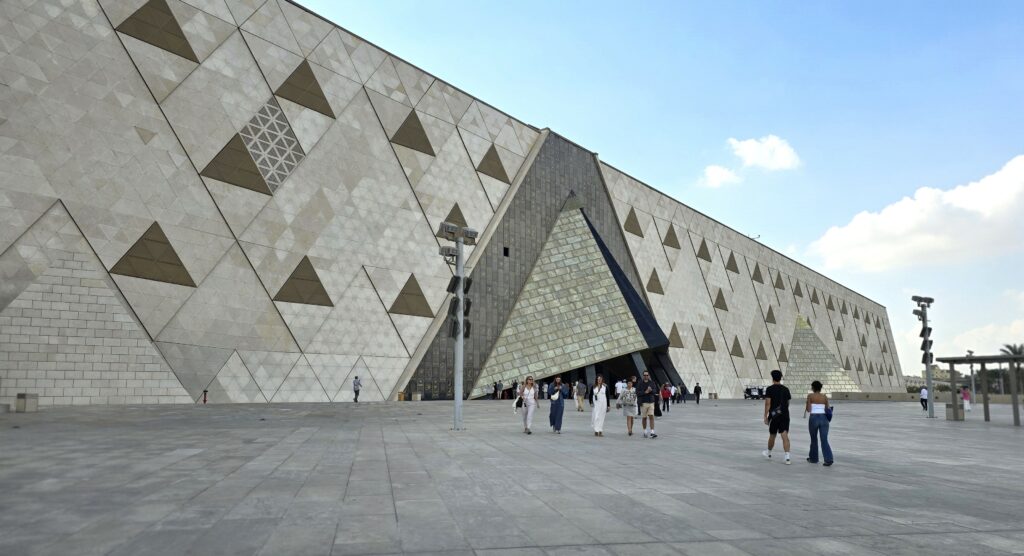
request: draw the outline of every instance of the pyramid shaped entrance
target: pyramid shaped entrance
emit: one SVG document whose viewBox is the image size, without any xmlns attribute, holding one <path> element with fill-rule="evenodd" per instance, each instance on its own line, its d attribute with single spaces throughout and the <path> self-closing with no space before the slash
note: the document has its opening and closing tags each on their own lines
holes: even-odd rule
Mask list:
<svg viewBox="0 0 1024 556">
<path fill-rule="evenodd" d="M 570 197 L 547 239 L 501 333 L 484 365 L 470 396 L 478 397 L 486 394 L 494 381 L 509 384 L 530 374 L 539 379 L 567 372 L 621 356 L 667 345 L 668 341 L 644 306 L 628 281 L 615 276 L 623 271 L 606 255 L 602 243 L 585 216 Z M 635 314 L 640 308 L 647 313 Z"/>
</svg>

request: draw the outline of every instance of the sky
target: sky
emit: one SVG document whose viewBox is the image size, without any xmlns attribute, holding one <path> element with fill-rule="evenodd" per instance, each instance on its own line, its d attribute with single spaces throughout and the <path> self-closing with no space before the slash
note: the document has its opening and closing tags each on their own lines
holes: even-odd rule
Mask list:
<svg viewBox="0 0 1024 556">
<path fill-rule="evenodd" d="M 938 356 L 995 353 L 1003 343 L 1024 343 L 1024 59 L 1024 2 L 744 2 L 487 1 L 299 0 L 310 10 L 531 125 L 549 128 L 599 154 L 600 159 L 886 306 L 905 375 L 921 375 L 918 329 L 911 295 L 932 296 L 933 346 Z"/>
</svg>

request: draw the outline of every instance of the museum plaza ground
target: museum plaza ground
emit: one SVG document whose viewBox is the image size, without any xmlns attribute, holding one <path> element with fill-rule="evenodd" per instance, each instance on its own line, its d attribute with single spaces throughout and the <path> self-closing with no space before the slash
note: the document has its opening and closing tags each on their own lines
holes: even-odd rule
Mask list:
<svg viewBox="0 0 1024 556">
<path fill-rule="evenodd" d="M 830 468 L 806 463 L 806 422 L 794 415 L 793 465 L 761 458 L 766 429 L 760 422 L 761 401 L 731 401 L 678 405 L 657 426 L 660 439 L 626 438 L 622 417 L 610 414 L 604 439 L 592 436 L 588 414 L 568 409 L 562 435 L 547 431 L 547 402 L 539 409 L 532 436 L 524 435 L 509 402 L 467 402 L 465 432 L 450 432 L 451 402 L 256 406 L 89 407 L 45 409 L 37 414 L 0 414 L 0 554 L 148 554 L 344 554 L 426 552 L 454 554 L 842 554 L 1024 554 L 1024 430 L 1010 426 L 1009 406 L 993 406 L 993 423 L 985 424 L 976 409 L 963 424 L 925 418 L 917 403 L 842 403 L 831 428 L 836 465 Z"/>
</svg>

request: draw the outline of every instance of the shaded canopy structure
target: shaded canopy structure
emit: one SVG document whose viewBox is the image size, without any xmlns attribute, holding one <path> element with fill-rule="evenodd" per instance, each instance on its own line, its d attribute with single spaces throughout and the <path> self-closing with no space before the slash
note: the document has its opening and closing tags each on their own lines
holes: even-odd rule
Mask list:
<svg viewBox="0 0 1024 556">
<path fill-rule="evenodd" d="M 957 378 L 956 365 L 981 364 L 982 394 L 984 413 L 984 418 L 986 422 L 990 421 L 988 375 L 986 371 L 986 365 L 1000 365 L 1004 363 L 1008 365 L 1011 390 L 1011 400 L 1014 426 L 1020 426 L 1020 406 L 1019 399 L 1020 387 L 1017 376 L 1019 371 L 1024 363 L 1024 355 L 1019 355 L 999 354 L 1001 355 L 976 356 L 938 357 L 938 362 L 949 364 L 950 384 L 955 386 Z M 959 419 L 961 408 L 956 395 L 951 396 L 954 420 Z"/>
</svg>

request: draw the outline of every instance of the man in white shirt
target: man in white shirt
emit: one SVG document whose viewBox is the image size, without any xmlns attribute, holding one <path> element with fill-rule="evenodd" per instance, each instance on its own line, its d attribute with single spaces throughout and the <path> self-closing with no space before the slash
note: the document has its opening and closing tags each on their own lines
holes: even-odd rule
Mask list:
<svg viewBox="0 0 1024 556">
<path fill-rule="evenodd" d="M 676 403 L 676 399 L 677 389 L 675 385 L 671 385 L 670 388 L 670 399 L 673 404 Z"/>
<path fill-rule="evenodd" d="M 620 378 L 615 385 L 615 396 L 617 400 L 625 388 L 625 382 Z"/>
<path fill-rule="evenodd" d="M 920 402 L 922 406 L 922 409 L 926 411 L 928 406 L 928 401 L 929 393 L 926 387 L 922 387 L 920 391 Z"/>
</svg>

